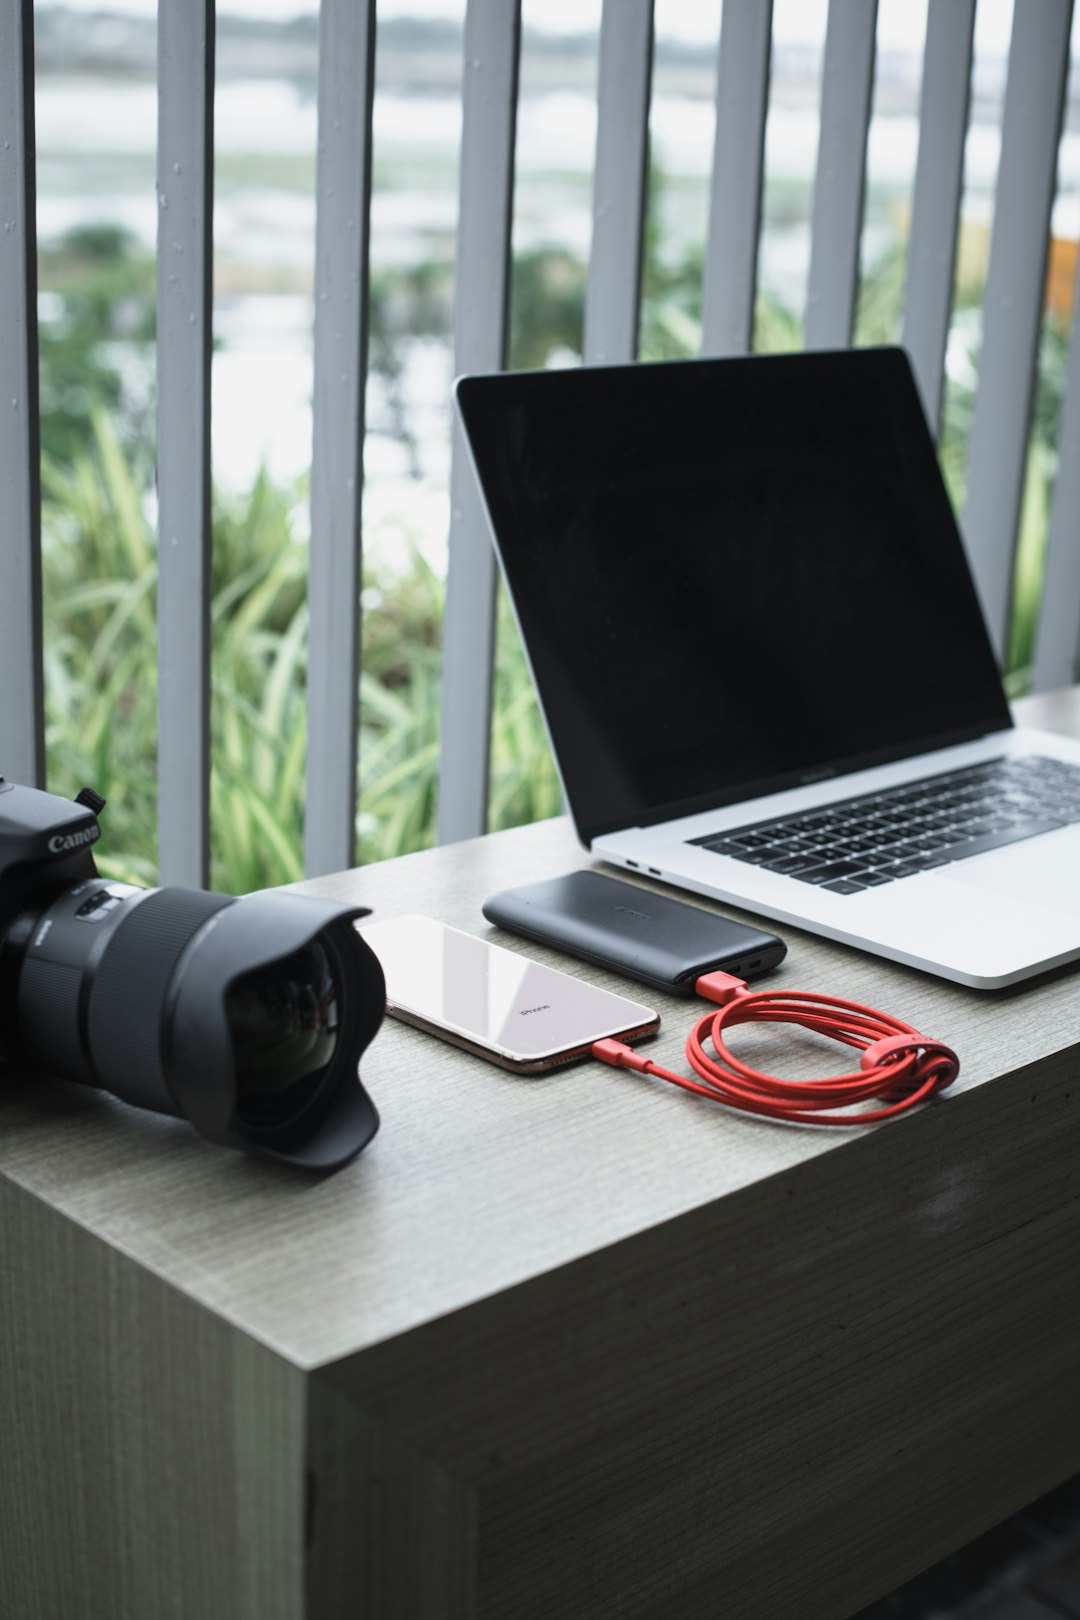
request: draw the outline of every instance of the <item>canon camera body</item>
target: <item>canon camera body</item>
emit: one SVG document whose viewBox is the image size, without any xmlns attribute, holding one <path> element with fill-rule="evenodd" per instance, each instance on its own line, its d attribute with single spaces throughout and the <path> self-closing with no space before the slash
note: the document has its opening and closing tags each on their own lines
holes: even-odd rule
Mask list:
<svg viewBox="0 0 1080 1620">
<path fill-rule="evenodd" d="M 87 788 L 73 801 L 0 779 L 0 1064 L 37 1070 L 104 1089 L 139 1107 L 182 1117 L 213 1142 L 320 1170 L 336 1168 L 360 1151 L 377 1131 L 378 1114 L 358 1078 L 359 1058 L 379 1027 L 385 1008 L 385 986 L 379 962 L 353 925 L 368 909 L 273 890 L 239 898 L 179 887 L 143 888 L 102 878 L 93 857 L 104 800 Z"/>
</svg>

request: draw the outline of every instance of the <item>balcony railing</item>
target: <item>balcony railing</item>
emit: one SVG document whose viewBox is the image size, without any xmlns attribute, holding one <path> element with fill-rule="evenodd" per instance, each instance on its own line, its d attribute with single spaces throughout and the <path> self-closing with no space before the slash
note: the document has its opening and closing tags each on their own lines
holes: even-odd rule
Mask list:
<svg viewBox="0 0 1080 1620">
<path fill-rule="evenodd" d="M 162 881 L 203 885 L 209 873 L 210 503 L 214 0 L 159 0 L 158 139 L 159 850 Z M 355 860 L 362 491 L 376 0 L 321 0 L 320 29 L 305 863 L 310 874 L 347 867 Z M 1006 644 L 1072 26 L 1072 0 L 1025 0 L 1014 9 L 963 528 L 988 623 L 1000 654 Z M 0 765 L 10 778 L 44 783 L 40 498 L 37 393 L 33 0 L 0 0 L 0 477 L 5 521 L 0 556 Z M 521 0 L 467 0 L 453 345 L 455 371 L 495 369 L 506 364 Z M 633 361 L 639 325 L 654 25 L 652 0 L 604 0 L 600 39 L 592 244 L 585 300 L 585 362 Z M 903 327 L 932 427 L 939 428 L 957 245 L 972 70 L 976 0 L 929 0 Z M 735 355 L 751 347 L 770 80 L 772 0 L 724 0 L 716 82 L 716 132 L 702 291 L 702 352 Z M 876 0 L 829 0 L 804 334 L 813 348 L 852 343 L 875 55 Z M 481 833 L 486 821 L 495 611 L 495 563 L 463 447 L 454 440 L 444 645 L 438 837 L 446 841 Z M 1072 344 L 1033 674 L 1039 690 L 1073 679 L 1080 633 L 1080 348 Z"/>
</svg>

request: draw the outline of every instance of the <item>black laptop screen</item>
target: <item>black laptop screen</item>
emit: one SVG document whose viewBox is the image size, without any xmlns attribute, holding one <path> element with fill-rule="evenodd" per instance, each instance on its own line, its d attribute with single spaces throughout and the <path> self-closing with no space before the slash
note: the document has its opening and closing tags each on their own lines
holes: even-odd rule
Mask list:
<svg viewBox="0 0 1080 1620">
<path fill-rule="evenodd" d="M 1011 723 L 968 568 L 908 363 L 896 349 L 480 376 L 458 383 L 458 400 L 578 832 L 585 841 L 615 828 L 643 825 L 984 734 Z"/>
</svg>

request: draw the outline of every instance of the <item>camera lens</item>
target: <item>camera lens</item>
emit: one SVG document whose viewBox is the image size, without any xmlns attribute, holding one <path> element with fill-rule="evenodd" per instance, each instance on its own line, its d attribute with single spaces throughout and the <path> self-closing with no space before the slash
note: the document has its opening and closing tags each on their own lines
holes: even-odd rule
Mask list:
<svg viewBox="0 0 1080 1620">
<path fill-rule="evenodd" d="M 239 899 L 190 888 L 141 889 L 102 877 L 90 853 L 100 834 L 101 795 L 85 787 L 74 801 L 0 780 L 0 1069 L 14 1064 L 104 1090 L 135 1107 L 182 1118 L 212 1142 L 315 1171 L 335 1170 L 358 1154 L 378 1130 L 378 1114 L 359 1077 L 359 1062 L 385 1015 L 385 981 L 378 959 L 353 926 L 368 908 L 292 893 L 264 890 Z"/>
<path fill-rule="evenodd" d="M 352 925 L 361 908 L 269 891 L 238 900 L 201 891 L 177 889 L 139 890 L 94 879 L 64 890 L 44 911 L 21 913 L 0 941 L 0 989 L 10 979 L 20 1058 L 47 1072 L 100 1087 L 137 1106 L 184 1117 L 212 1141 L 317 1169 L 333 1169 L 359 1152 L 377 1130 L 378 1116 L 358 1077 L 358 1060 L 382 1021 L 386 990 L 378 961 Z"/>
<path fill-rule="evenodd" d="M 319 1076 L 333 1060 L 338 1038 L 338 996 L 330 961 L 322 945 L 313 942 L 285 958 L 243 975 L 231 985 L 224 1003 L 232 1041 L 239 1115 L 249 1126 L 276 1125 L 291 1117 L 314 1096 Z"/>
</svg>

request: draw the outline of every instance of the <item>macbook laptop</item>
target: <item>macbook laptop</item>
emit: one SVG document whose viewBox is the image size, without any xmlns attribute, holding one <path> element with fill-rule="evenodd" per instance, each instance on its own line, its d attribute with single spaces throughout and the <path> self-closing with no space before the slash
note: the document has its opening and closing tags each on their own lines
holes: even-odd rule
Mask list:
<svg viewBox="0 0 1080 1620">
<path fill-rule="evenodd" d="M 1013 727 L 976 593 L 907 358 L 896 348 L 462 377 L 455 395 L 569 806 L 581 840 L 598 859 L 977 987 L 996 988 L 1080 956 L 1080 742 Z"/>
</svg>

